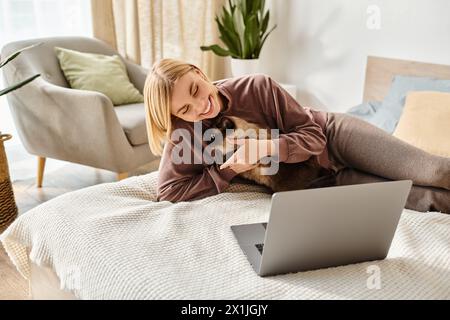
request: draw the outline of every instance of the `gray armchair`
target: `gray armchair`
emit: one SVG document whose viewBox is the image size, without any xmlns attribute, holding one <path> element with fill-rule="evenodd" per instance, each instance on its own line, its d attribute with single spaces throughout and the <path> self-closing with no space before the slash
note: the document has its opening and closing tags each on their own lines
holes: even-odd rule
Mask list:
<svg viewBox="0 0 450 320">
<path fill-rule="evenodd" d="M 110 55 L 119 54 L 103 42 L 92 38 L 76 37 L 55 37 L 21 41 L 10 43 L 3 47 L 1 56 L 5 57 L 19 49 L 40 42 L 44 44 L 23 53 L 5 68 L 3 73 L 6 86 L 19 81 L 39 72 L 41 76 L 26 86 L 12 93 L 7 96 L 11 112 L 21 140 L 28 152 L 38 157 L 37 186 L 41 187 L 46 158 L 53 158 L 117 172 L 119 180 L 126 177 L 130 171 L 157 158 L 150 152 L 145 125 L 145 112 L 143 103 L 120 106 L 114 106 L 108 97 L 98 92 L 71 89 L 64 76 L 54 50 L 55 46 L 86 52 Z M 130 80 L 141 93 L 145 82 L 147 70 L 124 59 Z"/>
</svg>

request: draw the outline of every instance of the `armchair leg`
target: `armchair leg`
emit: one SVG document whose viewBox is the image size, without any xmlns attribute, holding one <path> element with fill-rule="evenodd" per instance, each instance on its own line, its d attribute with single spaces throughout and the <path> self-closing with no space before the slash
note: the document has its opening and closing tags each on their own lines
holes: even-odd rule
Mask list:
<svg viewBox="0 0 450 320">
<path fill-rule="evenodd" d="M 37 181 L 37 187 L 40 188 L 42 187 L 43 176 L 45 167 L 46 158 L 44 157 L 38 157 L 38 164 Z"/>
<path fill-rule="evenodd" d="M 128 174 L 129 176 L 128 172 L 123 172 L 125 173 L 117 173 L 117 179 L 118 181 L 128 178 Z"/>
</svg>

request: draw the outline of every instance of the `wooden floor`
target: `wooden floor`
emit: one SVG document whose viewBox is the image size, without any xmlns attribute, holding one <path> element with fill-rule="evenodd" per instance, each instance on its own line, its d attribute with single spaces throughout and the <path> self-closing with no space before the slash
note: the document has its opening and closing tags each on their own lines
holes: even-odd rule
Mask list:
<svg viewBox="0 0 450 320">
<path fill-rule="evenodd" d="M 117 176 L 115 173 L 71 163 L 51 159 L 47 159 L 42 188 L 36 188 L 36 182 L 37 158 L 26 153 L 22 146 L 9 147 L 5 145 L 8 160 L 10 175 L 13 186 L 16 202 L 20 215 L 42 203 L 62 194 L 97 184 L 116 181 Z M 6 253 L 0 243 L 0 300 L 7 299 L 28 299 L 28 283 L 17 271 L 15 267 L 10 261 Z M 138 169 L 130 174 L 131 176 L 146 173 L 156 170 L 158 166 L 158 160 Z"/>
<path fill-rule="evenodd" d="M 28 284 L 26 280 L 18 273 L 14 265 L 10 261 L 6 253 L 0 244 L 0 300 L 24 300 L 28 299 Z"/>
</svg>

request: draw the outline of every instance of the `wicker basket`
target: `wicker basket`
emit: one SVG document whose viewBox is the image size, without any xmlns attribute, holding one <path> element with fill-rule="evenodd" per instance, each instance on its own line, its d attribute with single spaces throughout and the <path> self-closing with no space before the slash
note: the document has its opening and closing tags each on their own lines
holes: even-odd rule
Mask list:
<svg viewBox="0 0 450 320">
<path fill-rule="evenodd" d="M 8 134 L 3 134 L 2 135 L 0 131 L 0 233 L 2 233 L 14 220 L 17 216 L 18 212 L 14 197 L 12 186 L 10 179 L 6 155 L 3 142 L 9 140 L 12 136 Z"/>
</svg>

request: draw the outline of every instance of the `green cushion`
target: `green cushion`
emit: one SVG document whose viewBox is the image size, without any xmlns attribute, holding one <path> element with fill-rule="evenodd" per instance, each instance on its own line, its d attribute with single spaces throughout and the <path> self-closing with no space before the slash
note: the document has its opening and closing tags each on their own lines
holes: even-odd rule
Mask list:
<svg viewBox="0 0 450 320">
<path fill-rule="evenodd" d="M 63 48 L 55 47 L 56 54 L 58 58 L 62 69 L 66 78 L 73 89 L 96 91 L 103 93 L 111 99 L 114 105 L 120 105 L 144 102 L 143 96 L 134 86 L 129 79 L 125 65 L 119 56 L 115 55 L 111 56 L 105 55 L 80 52 Z"/>
</svg>

